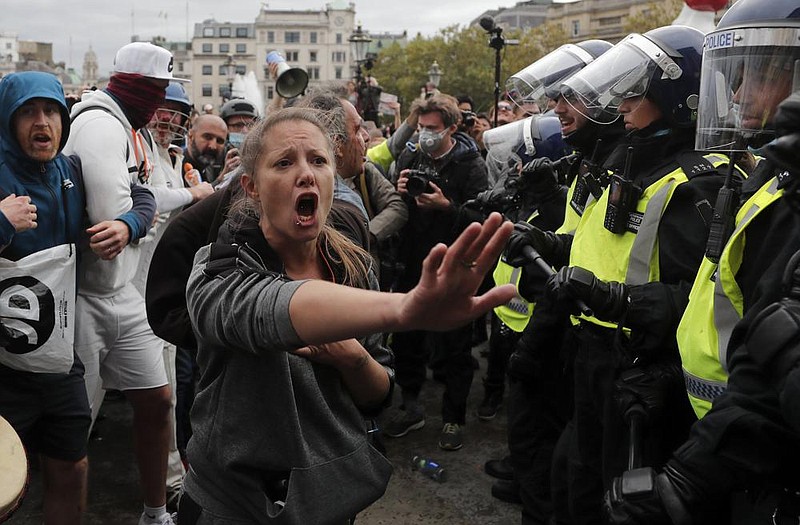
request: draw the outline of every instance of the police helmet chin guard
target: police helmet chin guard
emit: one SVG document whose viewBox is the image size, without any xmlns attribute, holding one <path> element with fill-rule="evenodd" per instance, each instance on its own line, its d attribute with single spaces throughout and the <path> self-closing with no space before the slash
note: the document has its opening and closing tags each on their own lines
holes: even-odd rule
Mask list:
<svg viewBox="0 0 800 525">
<path fill-rule="evenodd" d="M 554 116 L 538 114 L 485 131 L 483 137 L 484 144 L 487 149 L 486 161 L 492 180 L 499 180 L 503 179 L 516 170 L 518 163 L 526 163 L 536 158 L 545 157 L 556 160 L 567 154 L 569 150 L 561 135 L 559 119 Z"/>
<path fill-rule="evenodd" d="M 628 36 L 593 62 L 564 82 L 561 88 L 561 94 L 574 109 L 596 124 L 610 124 L 620 116 L 619 108 L 625 99 L 648 97 L 658 106 L 665 120 L 673 127 L 692 127 L 695 123 L 698 98 L 700 66 L 703 34 L 695 29 L 683 26 L 667 26 L 649 31 L 643 35 L 634 33 Z"/>
<path fill-rule="evenodd" d="M 513 102 L 522 108 L 524 104 L 534 102 L 541 108 L 546 108 L 548 100 L 558 96 L 558 90 L 562 82 L 591 62 L 612 46 L 610 43 L 600 40 L 590 40 L 576 44 L 567 44 L 563 45 L 511 76 L 506 83 L 506 91 Z"/>
<path fill-rule="evenodd" d="M 768 2 L 749 0 L 739 0 L 723 16 L 715 30 L 705 37 L 697 131 L 695 148 L 704 151 L 745 151 L 749 148 L 758 148 L 775 138 L 774 118 L 778 105 L 792 92 L 800 88 L 800 7 L 796 0 L 775 0 Z"/>
</svg>

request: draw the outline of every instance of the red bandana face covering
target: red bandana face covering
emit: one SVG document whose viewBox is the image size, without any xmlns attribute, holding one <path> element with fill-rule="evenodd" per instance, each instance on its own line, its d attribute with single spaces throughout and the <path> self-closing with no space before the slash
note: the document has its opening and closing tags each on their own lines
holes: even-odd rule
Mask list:
<svg viewBox="0 0 800 525">
<path fill-rule="evenodd" d="M 106 90 L 122 104 L 124 111 L 132 126 L 136 130 L 143 128 L 150 120 L 155 113 L 156 109 L 162 105 L 165 99 L 165 87 L 160 87 L 149 81 L 141 75 L 124 73 L 115 73 L 111 78 Z"/>
</svg>

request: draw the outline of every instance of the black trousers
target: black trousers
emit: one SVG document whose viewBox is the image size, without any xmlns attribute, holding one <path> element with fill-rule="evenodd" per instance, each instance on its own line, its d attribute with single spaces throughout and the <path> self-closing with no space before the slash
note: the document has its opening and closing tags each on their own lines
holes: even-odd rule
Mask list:
<svg viewBox="0 0 800 525">
<path fill-rule="evenodd" d="M 553 512 L 551 472 L 556 445 L 572 413 L 572 381 L 569 361 L 565 361 L 559 346 L 538 350 L 539 373 L 529 380 L 512 379 L 509 384 L 508 403 L 508 442 L 515 478 L 520 484 L 520 495 L 523 503 L 522 524 L 544 525 L 550 522 Z M 525 342 L 524 336 L 520 344 Z"/>
<path fill-rule="evenodd" d="M 448 332 L 435 332 L 413 331 L 393 334 L 391 347 L 395 355 L 395 373 L 396 383 L 407 393 L 418 396 L 426 379 L 428 363 L 440 373 L 445 386 L 442 401 L 442 422 L 464 424 L 466 420 L 467 400 L 474 376 L 471 349 L 472 326 L 468 325 Z M 429 345 L 434 351 L 429 352 Z"/>
</svg>

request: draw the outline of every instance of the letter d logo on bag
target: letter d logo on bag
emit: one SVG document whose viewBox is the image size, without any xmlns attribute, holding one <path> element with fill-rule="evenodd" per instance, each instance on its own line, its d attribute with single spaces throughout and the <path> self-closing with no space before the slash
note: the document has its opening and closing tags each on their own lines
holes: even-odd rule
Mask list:
<svg viewBox="0 0 800 525">
<path fill-rule="evenodd" d="M 35 350 L 48 341 L 54 329 L 55 317 L 55 304 L 54 297 L 50 289 L 40 281 L 30 276 L 22 276 L 6 279 L 0 282 L 0 320 L 5 328 L 14 335 L 12 340 L 5 346 L 5 350 L 14 354 L 25 354 Z"/>
</svg>

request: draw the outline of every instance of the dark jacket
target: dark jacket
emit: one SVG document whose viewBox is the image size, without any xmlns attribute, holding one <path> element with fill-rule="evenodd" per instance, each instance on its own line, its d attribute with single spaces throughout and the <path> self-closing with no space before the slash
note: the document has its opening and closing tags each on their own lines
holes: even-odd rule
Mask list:
<svg viewBox="0 0 800 525">
<path fill-rule="evenodd" d="M 488 179 L 486 166 L 473 140 L 461 132 L 453 134 L 455 144 L 452 150 L 441 159 L 434 160 L 418 148 L 416 139 L 412 139 L 397 159 L 395 169 L 397 174 L 404 169 L 433 168 L 438 176 L 434 183 L 441 188 L 443 193 L 451 202 L 450 208 L 443 210 L 425 210 L 418 208 L 414 198 L 409 195 L 404 195 L 404 199 L 409 209 L 409 217 L 402 234 L 400 253 L 406 265 L 406 271 L 412 274 L 418 273 L 423 259 L 434 245 L 440 242 L 450 244 L 472 219 L 462 216 L 462 205 L 469 200 L 474 198 L 488 187 Z"/>
</svg>

